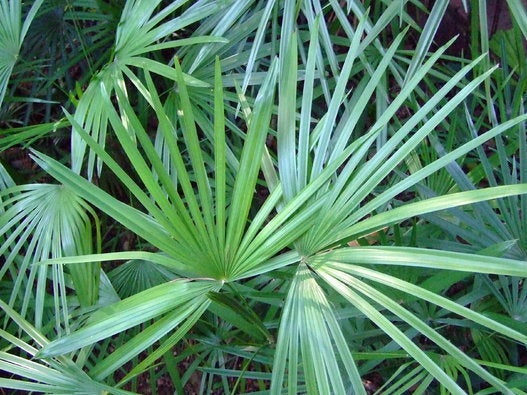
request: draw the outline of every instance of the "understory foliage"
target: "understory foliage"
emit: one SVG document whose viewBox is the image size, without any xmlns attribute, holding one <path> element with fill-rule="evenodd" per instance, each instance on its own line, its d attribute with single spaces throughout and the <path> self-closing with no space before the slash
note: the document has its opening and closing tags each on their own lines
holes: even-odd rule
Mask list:
<svg viewBox="0 0 527 395">
<path fill-rule="evenodd" d="M 472 44 L 459 54 L 448 53 L 453 42 L 434 42 L 450 1 L 222 0 L 34 1 L 0 0 L 0 150 L 0 199 L 1 309 L 0 386 L 14 393 L 92 394 L 173 393 L 369 394 L 374 393 L 527 394 L 527 287 L 527 140 L 525 107 L 527 14 L 520 0 L 506 0 L 511 29 L 490 35 L 486 1 L 465 1 Z M 18 168 L 8 153 L 22 155 L 31 165 Z"/>
</svg>

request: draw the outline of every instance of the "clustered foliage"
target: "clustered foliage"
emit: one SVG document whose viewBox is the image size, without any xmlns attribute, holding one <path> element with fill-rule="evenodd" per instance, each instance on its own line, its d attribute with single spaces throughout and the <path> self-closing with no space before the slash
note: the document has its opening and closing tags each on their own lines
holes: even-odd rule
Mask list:
<svg viewBox="0 0 527 395">
<path fill-rule="evenodd" d="M 523 394 L 527 392 L 527 203 L 526 60 L 527 14 L 520 0 L 506 0 L 512 28 L 490 35 L 486 1 L 462 1 L 470 16 L 470 45 L 461 54 L 447 54 L 453 40 L 443 45 L 434 42 L 450 1 L 222 0 L 32 1 L 0 0 L 0 212 L 1 298 L 0 386 L 15 393 L 91 394 L 170 393 L 372 394 L 429 393 Z"/>
</svg>

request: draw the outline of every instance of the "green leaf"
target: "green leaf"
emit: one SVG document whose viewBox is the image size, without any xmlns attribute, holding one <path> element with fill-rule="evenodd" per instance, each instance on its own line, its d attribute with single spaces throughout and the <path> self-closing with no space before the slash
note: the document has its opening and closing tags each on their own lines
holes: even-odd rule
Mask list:
<svg viewBox="0 0 527 395">
<path fill-rule="evenodd" d="M 448 310 L 462 317 L 523 343 L 527 342 L 526 330 L 519 330 L 519 325 L 514 326 L 508 325 L 494 319 L 487 313 L 483 314 L 465 307 L 423 287 L 399 279 L 393 276 L 385 274 L 381 272 L 354 265 L 328 261 L 323 263 L 323 267 L 328 267 L 348 273 L 352 275 L 363 277 L 412 295 L 419 299 L 428 301 Z M 441 270 L 440 274 L 445 276 L 445 272 Z"/>
<path fill-rule="evenodd" d="M 0 247 L 0 254 L 5 254 L 6 259 L 0 271 L 2 278 L 8 270 L 16 273 L 9 304 L 21 303 L 22 316 L 30 309 L 29 302 L 34 300 L 32 308 L 37 328 L 42 326 L 47 279 L 50 275 L 54 284 L 54 299 L 57 331 L 62 325 L 69 326 L 68 307 L 66 300 L 66 284 L 62 267 L 56 266 L 49 271 L 46 266 L 33 266 L 39 261 L 67 256 L 88 254 L 99 248 L 100 240 L 98 219 L 91 207 L 72 189 L 62 185 L 39 184 L 16 186 L 0 191 L 0 197 L 8 197 L 1 200 L 0 238 L 5 238 L 5 242 Z M 69 272 L 81 306 L 85 307 L 95 304 L 98 298 L 100 269 L 96 261 L 70 268 Z M 97 235 L 94 242 L 92 232 Z M 17 300 L 23 296 L 23 301 Z"/>
<path fill-rule="evenodd" d="M 349 380 L 354 390 L 362 394 L 366 393 L 356 366 L 340 327 L 327 298 L 306 265 L 301 264 L 298 268 L 288 293 L 282 315 L 275 355 L 271 385 L 271 394 L 282 394 L 284 383 L 288 394 L 295 394 L 299 392 L 300 377 L 304 376 L 307 393 L 345 393 L 345 381 Z"/>
<path fill-rule="evenodd" d="M 33 2 L 22 25 L 22 1 L 16 0 L 2 0 L 0 3 L 0 19 L 3 23 L 0 27 L 0 106 L 2 105 L 5 94 L 13 68 L 19 57 L 22 44 L 29 28 L 44 0 L 37 0 Z"/>
<path fill-rule="evenodd" d="M 478 255 L 420 248 L 400 247 L 380 247 L 360 247 L 340 248 L 312 258 L 313 265 L 328 260 L 354 264 L 391 265 L 419 267 L 477 273 L 497 274 L 522 277 L 527 277 L 527 265 L 521 261 Z"/>
<path fill-rule="evenodd" d="M 521 2 L 516 0 L 507 0 L 507 3 L 510 9 L 510 13 L 511 15 L 519 26 L 525 38 L 527 39 L 527 13 L 525 9 L 525 5 Z"/>
<path fill-rule="evenodd" d="M 493 199 L 527 193 L 527 184 L 510 185 L 455 193 L 406 204 L 388 211 L 375 215 L 356 224 L 351 226 L 340 234 L 340 239 L 354 238 L 355 239 L 366 235 L 409 218 L 432 212 Z"/>
<path fill-rule="evenodd" d="M 154 287 L 109 306 L 104 307 L 91 316 L 86 326 L 72 333 L 52 342 L 39 351 L 37 356 L 41 358 L 48 358 L 73 351 L 94 343 L 154 318 L 205 294 L 219 287 L 219 283 L 208 281 L 191 281 L 182 279 L 173 281 Z"/>
<path fill-rule="evenodd" d="M 375 307 L 368 301 L 355 292 L 355 288 L 364 293 L 362 282 L 341 272 L 333 272 L 326 268 L 322 267 L 317 271 L 326 282 L 351 303 L 361 311 L 394 340 L 443 385 L 453 394 L 464 394 L 464 391 L 455 382 L 452 378 L 448 375 L 423 351 L 415 344 L 400 330 Z M 376 303 L 380 303 L 384 306 L 384 296 L 379 292 L 377 296 L 382 299 L 374 299 Z M 417 325 L 417 321 L 413 319 L 408 323 Z M 402 308 L 396 311 L 401 313 Z"/>
<path fill-rule="evenodd" d="M 175 330 L 175 332 L 170 335 L 168 344 L 175 345 L 192 327 L 198 320 L 209 305 L 207 298 L 203 294 L 175 307 L 161 318 L 147 326 L 135 336 L 127 339 L 122 344 L 118 344 L 112 353 L 104 359 L 100 360 L 90 371 L 90 376 L 97 380 L 102 380 L 112 374 L 126 363 L 134 358 L 146 349 L 150 349 L 147 358 L 142 360 L 141 364 L 134 367 L 133 371 L 136 372 L 144 366 L 148 366 L 154 363 L 155 357 L 164 354 L 164 350 L 168 341 L 163 339 L 161 347 L 152 348 L 152 346 L 165 337 L 166 335 Z M 131 371 L 128 376 L 132 375 Z"/>
<path fill-rule="evenodd" d="M 247 219 L 253 196 L 254 191 L 258 177 L 265 145 L 265 140 L 269 130 L 269 124 L 273 107 L 273 99 L 277 74 L 277 65 L 275 60 L 266 79 L 260 90 L 256 99 L 240 161 L 240 169 L 245 169 L 237 174 L 232 195 L 231 212 L 237 214 L 229 216 L 227 223 L 226 245 L 227 253 L 227 260 L 232 259 L 240 242 L 247 223 Z M 226 274 L 229 274 L 230 267 Z"/>
</svg>

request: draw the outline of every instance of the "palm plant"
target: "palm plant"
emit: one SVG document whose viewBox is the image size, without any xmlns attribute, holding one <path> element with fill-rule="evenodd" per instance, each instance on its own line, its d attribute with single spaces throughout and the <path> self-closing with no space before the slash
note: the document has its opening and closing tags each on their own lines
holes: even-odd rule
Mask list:
<svg viewBox="0 0 527 395">
<path fill-rule="evenodd" d="M 459 251 L 478 252 L 488 255 L 507 257 L 525 261 L 526 255 L 524 207 L 526 203 L 523 195 L 488 203 L 480 203 L 469 209 L 455 209 L 441 215 L 426 216 L 427 221 L 440 229 L 440 239 L 432 242 Z M 484 48 L 492 48 L 490 55 L 499 58 L 502 66 L 498 72 L 493 74 L 479 99 L 467 104 L 465 111 L 459 111 L 466 139 L 477 135 L 478 129 L 491 127 L 498 124 L 498 119 L 504 119 L 524 112 L 524 102 L 525 84 L 523 84 L 525 48 L 520 44 L 523 37 L 521 26 L 525 23 L 525 14 L 515 11 L 512 30 L 499 32 L 489 41 L 489 36 L 480 29 L 475 29 L 473 41 L 479 40 Z M 456 162 L 447 166 L 452 188 L 463 190 L 475 189 L 482 182 L 493 186 L 499 183 L 515 184 L 525 182 L 526 141 L 525 126 L 520 124 L 502 136 L 498 136 L 483 147 L 479 147 L 474 155 L 476 163 L 467 175 Z M 522 286 L 523 278 L 485 275 L 479 274 L 470 281 L 475 290 L 484 290 L 493 298 L 486 302 L 476 302 L 471 306 L 487 310 L 486 314 L 503 323 L 520 328 L 526 317 L 525 302 L 526 294 Z M 471 331 L 479 354 L 502 364 L 518 365 L 522 349 L 504 339 L 484 336 L 474 327 Z M 434 138 L 432 147 L 440 154 L 444 154 L 445 150 L 440 139 Z M 436 189 L 421 188 L 421 194 L 428 197 L 436 194 Z M 478 20 L 483 26 L 487 26 L 485 9 Z M 430 245 L 430 240 L 424 239 L 420 242 Z M 478 116 L 474 116 L 478 108 L 482 110 Z M 456 240 L 463 239 L 465 244 L 459 244 Z"/>
<path fill-rule="evenodd" d="M 20 1 L 2 1 L 3 12 L 2 16 L 4 33 L 0 45 L 4 48 L 6 56 L 2 56 L 2 60 L 12 62 L 2 75 L 2 86 L 0 97 L 0 123 L 9 130 L 4 131 L 0 147 L 3 150 L 19 145 L 28 145 L 40 142 L 46 137 L 53 136 L 56 142 L 60 140 L 67 144 L 69 135 L 64 129 L 69 126 L 62 116 L 62 106 L 73 109 L 76 97 L 92 76 L 92 72 L 108 61 L 114 31 L 120 15 L 114 15 L 117 5 L 104 6 L 104 2 L 93 2 L 56 0 L 47 2 L 32 2 L 28 5 Z M 27 15 L 23 28 L 21 24 L 23 15 Z M 5 91 L 7 100 L 2 101 Z M 45 141 L 41 147 L 47 147 Z M 17 34 L 16 29 L 22 29 Z"/>
<path fill-rule="evenodd" d="M 171 352 L 182 343 L 197 343 L 182 356 L 191 355 L 197 363 L 189 371 L 201 371 L 201 392 L 237 392 L 247 377 L 272 393 L 366 393 L 363 376 L 378 367 L 390 377 L 381 391 L 391 393 L 417 386 L 416 391 L 473 392 L 481 382 L 500 393 L 519 393 L 526 385 L 509 377 L 511 371 L 525 374 L 524 370 L 501 364 L 502 375 L 484 368 L 493 361 L 482 361 L 452 344 L 448 333 L 469 322 L 483 332 L 526 344 L 525 332 L 467 307 L 478 300 L 477 295 L 451 300 L 442 294 L 449 283 L 441 280 L 445 273 L 480 274 L 526 277 L 525 262 L 511 259 L 397 245 L 351 246 L 353 242 L 419 215 L 527 193 L 527 185 L 521 183 L 453 193 L 417 201 L 397 202 L 396 198 L 453 161 L 527 120 L 524 114 L 498 124 L 405 177 L 398 177 L 399 164 L 494 72 L 493 68 L 465 82 L 483 57 L 471 61 L 441 86 L 406 120 L 397 120 L 398 109 L 423 97 L 420 83 L 431 74 L 446 47 L 427 57 L 428 44 L 424 41 L 411 60 L 411 72 L 403 79 L 396 55 L 406 34 L 404 30 L 384 49 L 379 38 L 384 27 L 398 15 L 402 3 L 388 6 L 377 20 L 371 21 L 357 1 L 348 4 L 358 23 L 354 27 L 336 2 L 329 2 L 345 33 L 345 58 L 329 48 L 330 30 L 317 1 L 301 3 L 308 28 L 299 25 L 294 1 L 258 8 L 265 22 L 254 24 L 257 38 L 274 10 L 281 13 L 281 37 L 277 58 L 268 59 L 261 36 L 247 53 L 247 60 L 260 59 L 266 75 L 253 100 L 246 98 L 241 87 L 236 98 L 224 88 L 231 81 L 222 75 L 222 61 L 213 61 L 213 78 L 208 80 L 211 54 L 221 54 L 222 38 L 208 37 L 157 43 L 178 28 L 202 19 L 205 26 L 232 16 L 213 2 L 198 2 L 163 23 L 180 6 L 179 2 L 157 9 L 159 2 L 129 1 L 117 31 L 115 58 L 88 86 L 74 114 L 66 115 L 73 128 L 72 168 L 35 150 L 34 160 L 61 185 L 7 187 L 2 193 L 0 235 L 5 239 L 1 252 L 9 258 L 3 268 L 15 284 L 26 283 L 35 318 L 28 317 L 27 297 L 20 298 L 21 285 L 12 289 L 9 303 L 2 302 L 6 325 L 0 368 L 16 377 L 0 381 L 5 388 L 53 392 L 74 393 L 122 392 L 127 383 L 162 360 L 180 393 L 189 377 L 174 366 L 184 358 Z M 91 254 L 90 228 L 97 218 L 87 202 L 137 235 L 150 247 L 146 250 Z M 119 299 L 101 263 L 123 261 L 132 277 L 143 261 L 163 275 Z M 96 170 L 112 173 L 134 198 L 130 203 L 120 201 L 91 182 Z M 171 67 L 141 55 L 160 49 L 205 42 L 205 46 L 195 51 L 185 48 L 183 61 L 176 59 Z M 56 221 L 49 222 L 39 213 L 54 213 L 42 202 L 29 212 L 40 188 L 68 196 L 68 205 L 54 207 Z M 115 137 L 128 162 L 119 164 L 105 146 L 107 128 Z M 57 229 L 51 243 L 61 247 L 47 250 L 38 232 L 47 224 Z M 45 324 L 46 304 L 52 300 L 55 313 L 63 318 L 54 327 Z M 375 94 L 381 102 L 368 125 L 362 124 Z M 392 98 L 385 88 L 390 75 L 401 90 Z M 320 117 L 311 104 L 322 96 L 326 111 Z M 327 78 L 321 53 L 327 53 L 333 78 Z M 42 289 L 49 275 L 55 287 L 51 297 Z M 86 177 L 81 176 L 86 148 L 90 151 Z M 63 243 L 66 223 L 75 249 Z M 265 145 L 269 135 L 276 139 L 276 153 Z M 77 271 L 89 272 L 91 282 L 83 284 Z M 115 374 L 131 361 L 135 361 L 122 378 Z M 31 285 L 36 277 L 40 286 L 33 297 Z M 228 10 L 247 11 L 237 1 Z M 20 340 L 9 334 L 19 330 L 25 334 Z M 136 12 L 147 3 L 151 7 L 143 14 Z M 256 192 L 266 188 L 263 203 Z M 244 122 L 235 118 L 237 104 Z M 402 366 L 392 370 L 390 358 Z M 67 296 L 74 289 L 77 300 Z M 41 373 L 31 377 L 30 368 Z M 133 103 L 142 102 L 138 112 Z M 429 339 L 421 345 L 419 336 Z"/>
<path fill-rule="evenodd" d="M 5 0 L 0 3 L 0 10 L 3 23 L 0 31 L 1 49 L 2 54 L 0 64 L 0 104 L 3 102 L 9 78 L 19 55 L 22 43 L 35 16 L 39 8 L 42 4 L 42 1 L 34 2 L 24 21 L 22 21 L 22 2 Z"/>
</svg>

